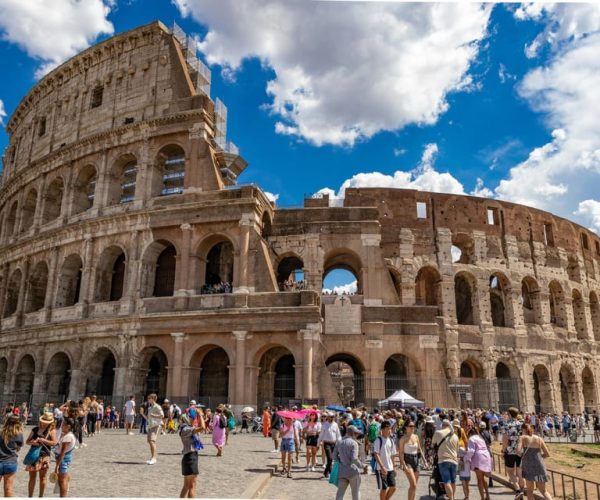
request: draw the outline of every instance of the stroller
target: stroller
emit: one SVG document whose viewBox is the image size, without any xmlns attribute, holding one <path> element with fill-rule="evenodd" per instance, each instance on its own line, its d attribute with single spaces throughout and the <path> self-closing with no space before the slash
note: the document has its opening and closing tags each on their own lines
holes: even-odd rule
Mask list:
<svg viewBox="0 0 600 500">
<path fill-rule="evenodd" d="M 262 418 L 258 416 L 255 416 L 252 421 L 252 429 L 251 427 L 252 432 L 262 432 Z"/>
<path fill-rule="evenodd" d="M 445 486 L 441 479 L 441 475 L 439 471 L 439 467 L 436 459 L 435 459 L 432 470 L 430 481 L 428 486 L 429 490 L 429 496 L 437 500 L 447 499 L 445 491 Z"/>
</svg>

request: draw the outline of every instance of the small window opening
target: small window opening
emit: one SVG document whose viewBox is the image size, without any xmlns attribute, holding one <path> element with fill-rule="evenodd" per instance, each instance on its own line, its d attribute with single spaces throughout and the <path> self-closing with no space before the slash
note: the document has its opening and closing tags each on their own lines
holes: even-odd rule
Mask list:
<svg viewBox="0 0 600 500">
<path fill-rule="evenodd" d="M 596 241 L 595 240 L 595 244 L 596 254 L 599 255 L 600 255 L 600 242 Z"/>
<path fill-rule="evenodd" d="M 460 248 L 452 244 L 451 249 L 451 255 L 452 263 L 456 263 L 460 262 L 462 256 L 462 252 Z"/>
<path fill-rule="evenodd" d="M 134 121 L 135 121 L 133 117 L 127 117 L 124 119 L 124 123 L 125 125 L 134 123 Z"/>
<path fill-rule="evenodd" d="M 589 248 L 589 244 L 587 235 L 583 233 L 581 233 L 581 243 L 584 250 L 588 250 Z"/>
<path fill-rule="evenodd" d="M 544 240 L 546 245 L 550 247 L 554 247 L 554 240 L 552 224 L 550 223 L 545 223 L 544 226 Z"/>
<path fill-rule="evenodd" d="M 104 87 L 100 86 L 95 88 L 92 92 L 90 107 L 91 109 L 96 108 L 102 105 L 103 97 L 103 88 Z"/>
<path fill-rule="evenodd" d="M 46 119 L 44 116 L 40 121 L 39 123 L 38 134 L 39 137 L 44 136 L 46 132 Z"/>
<path fill-rule="evenodd" d="M 488 208 L 487 211 L 487 223 L 490 225 L 500 225 L 498 210 L 497 208 Z"/>
<path fill-rule="evenodd" d="M 422 219 L 428 218 L 427 217 L 427 204 L 424 202 L 417 202 L 416 205 L 417 214 L 417 218 Z"/>
</svg>

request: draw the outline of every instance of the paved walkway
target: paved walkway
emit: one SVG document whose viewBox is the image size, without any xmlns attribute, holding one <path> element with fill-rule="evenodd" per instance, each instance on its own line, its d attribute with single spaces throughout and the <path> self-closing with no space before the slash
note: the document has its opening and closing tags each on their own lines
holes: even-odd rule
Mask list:
<svg viewBox="0 0 600 500">
<path fill-rule="evenodd" d="M 272 478 L 267 488 L 260 498 L 266 499 L 289 500 L 311 500 L 334 499 L 337 489 L 322 476 L 321 469 L 316 469 L 320 472 L 305 472 L 301 466 L 292 466 L 292 479 L 277 474 Z M 380 497 L 376 485 L 376 479 L 373 474 L 361 476 L 361 500 L 376 500 Z M 429 496 L 428 487 L 430 476 L 429 472 L 423 472 L 419 480 L 416 499 L 429 499 L 434 498 Z M 399 500 L 405 500 L 408 487 L 408 483 L 403 473 L 398 471 L 398 479 L 397 490 L 392 498 Z M 498 484 L 490 490 L 491 499 L 508 500 L 514 498 L 514 493 Z M 474 500 L 479 499 L 479 495 L 474 476 L 471 481 L 475 484 L 470 488 L 470 498 Z M 457 484 L 457 499 L 463 499 L 462 487 Z M 351 499 L 349 488 L 344 498 Z"/>
</svg>

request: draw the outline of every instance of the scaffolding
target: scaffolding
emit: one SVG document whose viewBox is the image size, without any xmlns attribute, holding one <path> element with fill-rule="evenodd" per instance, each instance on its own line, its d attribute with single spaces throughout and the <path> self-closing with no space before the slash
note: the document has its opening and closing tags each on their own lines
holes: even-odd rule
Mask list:
<svg viewBox="0 0 600 500">
<path fill-rule="evenodd" d="M 198 92 L 210 97 L 211 83 L 212 76 L 210 70 L 198 56 L 198 45 L 197 41 L 194 37 L 187 35 L 174 21 L 172 29 L 172 34 L 176 40 L 180 43 L 184 54 L 188 70 L 193 83 Z"/>
</svg>

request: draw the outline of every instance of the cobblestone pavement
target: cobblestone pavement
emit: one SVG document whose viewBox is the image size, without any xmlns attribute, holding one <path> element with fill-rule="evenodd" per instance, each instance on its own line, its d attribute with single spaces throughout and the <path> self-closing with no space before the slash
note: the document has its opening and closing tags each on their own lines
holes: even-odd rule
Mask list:
<svg viewBox="0 0 600 500">
<path fill-rule="evenodd" d="M 149 457 L 149 449 L 145 437 L 137 432 L 132 436 L 127 436 L 123 430 L 104 430 L 99 436 L 83 440 L 88 446 L 75 451 L 71 472 L 72 476 L 69 496 L 132 497 L 178 497 L 182 485 L 181 466 L 181 440 L 177 434 L 158 436 L 158 463 L 152 466 L 145 464 Z M 198 497 L 221 498 L 239 498 L 252 481 L 267 470 L 272 442 L 258 434 L 231 435 L 229 445 L 225 447 L 224 456 L 217 459 L 215 448 L 211 445 L 211 435 L 200 436 L 206 448 L 200 452 L 199 462 L 200 470 L 197 493 Z M 24 471 L 22 461 L 27 451 L 27 446 L 20 451 L 19 466 L 15 483 L 15 495 L 27 496 L 28 473 Z M 53 485 L 49 483 L 46 496 L 56 497 Z"/>
<path fill-rule="evenodd" d="M 266 499 L 289 500 L 309 500 L 334 499 L 337 489 L 322 476 L 322 469 L 318 468 L 316 472 L 305 472 L 304 468 L 298 465 L 292 465 L 292 478 L 283 477 L 278 473 L 273 476 L 267 488 L 260 497 Z M 361 500 L 377 500 L 379 496 L 375 475 L 361 475 Z M 506 500 L 514 498 L 514 493 L 496 482 L 496 486 L 490 489 L 490 495 L 492 499 Z M 392 498 L 399 500 L 405 500 L 408 489 L 408 482 L 402 472 L 398 471 L 397 491 Z M 423 472 L 419 480 L 416 499 L 433 499 L 428 495 L 429 473 Z M 476 485 L 475 477 L 473 476 L 470 491 L 470 498 L 474 500 L 479 499 L 479 495 Z M 464 499 L 461 485 L 457 485 L 457 499 Z M 346 493 L 345 498 L 350 499 L 351 495 L 349 488 Z M 302 456 L 299 463 L 303 463 Z"/>
</svg>

